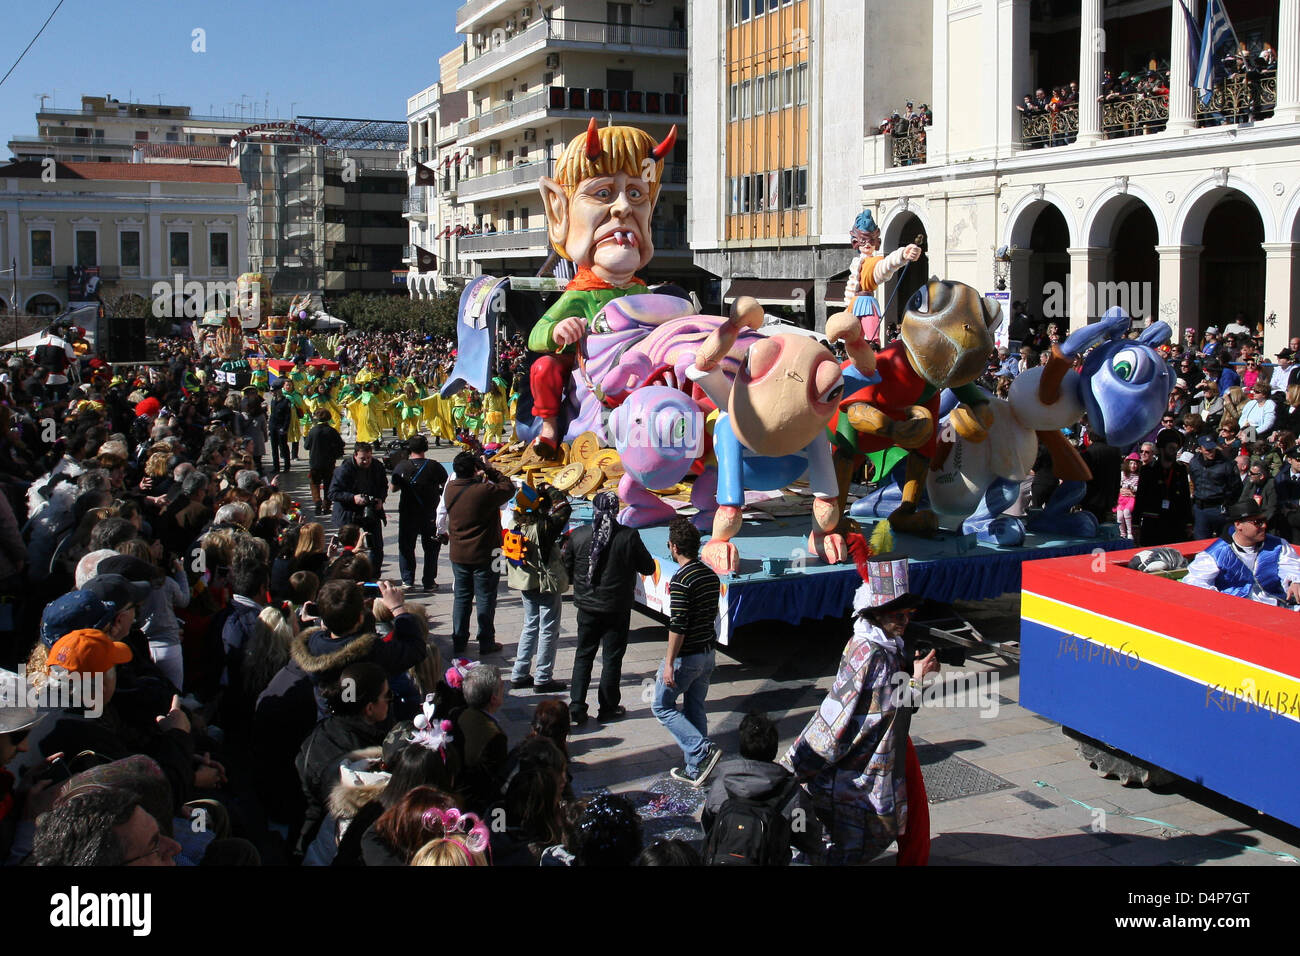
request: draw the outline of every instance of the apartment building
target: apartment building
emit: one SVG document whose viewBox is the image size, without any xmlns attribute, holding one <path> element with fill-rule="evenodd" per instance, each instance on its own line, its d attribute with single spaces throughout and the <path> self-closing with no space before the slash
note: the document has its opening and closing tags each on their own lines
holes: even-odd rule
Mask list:
<svg viewBox="0 0 1300 956">
<path fill-rule="evenodd" d="M 15 160 L 39 160 L 48 156 L 60 162 L 131 162 L 136 151 L 146 147 L 187 147 L 227 149 L 232 135 L 251 122 L 240 118 L 195 115 L 190 106 L 124 102 L 107 96 L 82 96 L 80 109 L 41 108 L 36 115 L 38 131 L 35 136 L 15 136 L 7 144 Z"/>
<path fill-rule="evenodd" d="M 837 311 L 850 261 L 848 230 L 861 209 L 862 139 L 868 125 L 911 99 L 921 104 L 930 92 L 930 5 L 858 0 L 695 0 L 689 5 L 691 130 L 697 146 L 688 159 L 690 244 L 696 264 L 720 280 L 724 301 L 751 294 L 771 312 L 809 328 L 824 328 L 827 310 Z"/>
<path fill-rule="evenodd" d="M 57 314 L 75 297 L 87 274 L 99 279 L 98 295 L 105 303 L 133 293 L 152 302 L 155 283 L 196 282 L 226 284 L 240 273 L 248 250 L 248 191 L 237 170 L 228 166 L 151 165 L 123 163 L 52 163 L 24 161 L 0 167 L 0 262 L 17 262 L 17 279 L 0 287 L 0 313 L 12 308 L 12 287 L 18 289 L 17 311 L 38 314 Z"/>
<path fill-rule="evenodd" d="M 541 3 L 518 0 L 472 0 L 457 9 L 457 29 L 464 37 L 461 62 L 456 64 L 454 87 L 444 69 L 441 95 L 453 92 L 464 98 L 464 117 L 456 122 L 453 140 L 447 115 L 432 134 L 416 132 L 411 146 L 417 152 L 429 144 L 450 169 L 455 192 L 452 221 L 433 233 L 435 243 L 455 238 L 454 254 L 463 272 L 535 276 L 548 260 L 550 249 L 537 181 L 549 172 L 569 141 L 583 131 L 592 115 L 601 123 L 638 126 L 661 139 L 675 123 L 680 131 L 674 154 L 668 159 L 654 224 L 655 259 L 642 276 L 649 282 L 672 281 L 703 292 L 708 279 L 694 267 L 686 242 L 687 114 L 687 3 L 662 0 L 621 3 L 574 0 Z"/>
</svg>

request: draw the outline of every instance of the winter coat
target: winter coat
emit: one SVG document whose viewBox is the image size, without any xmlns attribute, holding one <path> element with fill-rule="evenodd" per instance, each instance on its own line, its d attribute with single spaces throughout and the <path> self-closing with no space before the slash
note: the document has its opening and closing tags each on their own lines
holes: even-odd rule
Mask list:
<svg viewBox="0 0 1300 956">
<path fill-rule="evenodd" d="M 309 453 L 309 466 L 312 471 L 329 471 L 345 453 L 345 445 L 338 431 L 330 423 L 317 423 L 307 434 L 303 442 Z"/>
<path fill-rule="evenodd" d="M 501 546 L 501 524 L 500 509 L 516 492 L 510 478 L 501 477 L 499 481 L 484 481 L 477 479 L 453 479 L 447 483 L 443 497 L 446 510 L 450 560 L 455 564 L 478 566 L 490 563 Z"/>
<path fill-rule="evenodd" d="M 317 707 L 310 678 L 292 659 L 272 679 L 257 700 L 253 720 L 251 750 L 254 781 L 258 797 L 269 818 L 277 822 L 290 825 L 290 832 L 297 832 L 305 808 L 300 781 L 295 768 L 295 759 L 305 739 L 318 722 Z"/>
<path fill-rule="evenodd" d="M 630 611 L 633 601 L 636 576 L 653 574 L 656 563 L 646 548 L 638 532 L 616 523 L 597 570 L 597 582 L 594 589 L 589 580 L 590 556 L 593 529 L 592 525 L 585 525 L 572 532 L 562 551 L 564 565 L 574 589 L 574 603 L 579 609 L 593 614 L 614 615 Z"/>
<path fill-rule="evenodd" d="M 552 507 L 550 513 L 539 516 L 537 520 L 515 525 L 514 530 L 523 535 L 527 542 L 524 566 L 520 566 L 510 563 L 507 573 L 507 582 L 512 589 L 522 591 L 536 591 L 540 589 L 540 567 L 549 567 L 553 576 L 563 578 L 565 585 L 559 592 L 567 590 L 568 578 L 558 540 L 568 523 L 572 508 L 562 493 L 556 491 L 552 498 Z"/>
<path fill-rule="evenodd" d="M 380 746 L 388 729 L 388 723 L 370 724 L 361 716 L 331 716 L 317 724 L 303 743 L 295 762 L 306 804 L 299 846 L 305 848 L 315 836 L 325 815 L 325 805 L 329 792 L 338 776 L 338 768 L 348 753 L 364 748 Z"/>
<path fill-rule="evenodd" d="M 404 613 L 395 619 L 392 631 L 382 638 L 373 633 L 360 632 L 336 639 L 323 627 L 300 633 L 290 645 L 290 658 L 311 680 L 320 716 L 327 712 L 323 695 L 324 688 L 336 682 L 343 669 L 352 663 L 373 662 L 383 667 L 391 680 L 422 661 L 428 654 L 426 643 L 413 617 Z"/>
</svg>

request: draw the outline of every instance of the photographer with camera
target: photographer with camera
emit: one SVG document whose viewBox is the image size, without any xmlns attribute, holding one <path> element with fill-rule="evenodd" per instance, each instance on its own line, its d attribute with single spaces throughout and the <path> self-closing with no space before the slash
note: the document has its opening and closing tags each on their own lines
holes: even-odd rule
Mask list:
<svg viewBox="0 0 1300 956">
<path fill-rule="evenodd" d="M 495 640 L 494 618 L 501 570 L 496 562 L 502 545 L 501 508 L 515 493 L 514 483 L 469 452 L 460 452 L 453 461 L 454 478 L 448 482 L 438 512 L 438 532 L 447 534 L 454 577 L 453 643 L 456 654 L 462 654 L 467 646 L 471 601 L 477 608 L 480 657 L 503 649 Z"/>
<path fill-rule="evenodd" d="M 378 578 L 381 574 L 383 559 L 383 526 L 387 520 L 383 507 L 388 491 L 387 474 L 382 463 L 374 459 L 373 448 L 370 443 L 356 442 L 353 457 L 344 460 L 334 474 L 329 488 L 328 499 L 340 507 L 340 522 L 356 524 L 365 531 L 370 549 L 373 573 Z"/>
<path fill-rule="evenodd" d="M 423 591 L 437 591 L 437 562 L 441 548 L 436 529 L 436 511 L 448 476 L 442 465 L 425 457 L 428 447 L 427 438 L 417 434 L 406 441 L 409 457 L 394 466 L 391 476 L 392 491 L 399 493 L 399 569 L 404 586 L 409 589 L 415 586 L 415 547 L 418 539 L 423 550 L 425 564 L 422 579 Z"/>
</svg>

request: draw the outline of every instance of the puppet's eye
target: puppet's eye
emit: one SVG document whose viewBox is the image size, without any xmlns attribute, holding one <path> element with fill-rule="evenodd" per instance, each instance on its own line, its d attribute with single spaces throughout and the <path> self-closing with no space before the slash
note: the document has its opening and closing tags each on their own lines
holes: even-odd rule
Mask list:
<svg viewBox="0 0 1300 956">
<path fill-rule="evenodd" d="M 1127 348 L 1116 353 L 1111 360 L 1111 368 L 1116 377 L 1127 382 L 1135 380 L 1145 370 L 1146 362 L 1142 353 L 1135 349 Z"/>
<path fill-rule="evenodd" d="M 907 311 L 922 314 L 928 313 L 929 307 L 929 293 L 928 284 L 920 286 L 909 300 L 907 306 Z"/>
</svg>

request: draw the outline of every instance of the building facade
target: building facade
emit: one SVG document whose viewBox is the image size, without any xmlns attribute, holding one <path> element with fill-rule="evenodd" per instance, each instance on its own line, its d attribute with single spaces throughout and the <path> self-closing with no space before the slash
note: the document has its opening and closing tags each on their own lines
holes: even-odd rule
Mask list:
<svg viewBox="0 0 1300 956">
<path fill-rule="evenodd" d="M 153 302 L 161 285 L 172 289 L 179 309 L 192 281 L 202 284 L 202 295 L 194 304 L 215 307 L 208 294 L 220 295 L 242 270 L 248 252 L 247 191 L 237 169 L 227 166 L 150 165 L 123 163 L 65 163 L 27 161 L 0 167 L 0 262 L 17 264 L 15 300 L 11 281 L 0 286 L 0 310 L 56 315 L 74 299 L 85 298 L 79 287 L 88 274 L 97 277 L 99 298 L 106 303 L 133 293 Z"/>
<path fill-rule="evenodd" d="M 1225 324 L 1239 311 L 1265 326 L 1266 347 L 1273 352 L 1300 329 L 1296 258 L 1299 240 L 1300 0 L 1226 0 L 1225 8 L 1253 63 L 1271 46 L 1277 65 L 1219 78 L 1205 103 L 1193 88 L 1188 26 L 1179 4 L 1139 0 L 943 0 L 907 5 L 848 4 L 833 0 L 720 0 L 690 4 L 692 35 L 717 38 L 692 50 L 692 128 L 697 139 L 717 145 L 691 154 L 690 238 L 697 262 L 722 279 L 729 298 L 745 293 L 807 315 L 811 327 L 841 307 L 848 225 L 863 207 L 873 210 L 886 250 L 920 238 L 926 257 L 886 285 L 881 300 L 893 320 L 918 282 L 935 273 L 1024 301 L 1032 313 L 1075 327 L 1117 303 L 1183 329 Z M 931 107 L 933 125 L 880 135 L 880 122 L 911 102 Z M 1049 110 L 1023 113 L 1025 95 L 1060 87 L 1063 95 Z M 1122 93 L 1121 75 L 1158 78 L 1152 89 Z M 1205 0 L 1187 0 L 1193 17 L 1204 16 Z"/>
<path fill-rule="evenodd" d="M 655 257 L 643 276 L 648 282 L 673 281 L 689 289 L 704 290 L 707 279 L 694 267 L 686 242 L 686 189 L 688 148 L 687 3 L 609 3 L 587 0 L 541 3 L 518 0 L 472 0 L 458 9 L 457 29 L 466 38 L 452 80 L 444 57 L 439 103 L 447 104 L 452 93 L 463 98 L 463 116 L 452 125 L 451 116 L 462 108 L 459 101 L 435 115 L 408 104 L 414 157 L 426 150 L 450 175 L 447 221 L 431 234 L 436 244 L 454 238 L 437 253 L 439 263 L 453 257 L 460 262 L 450 284 L 458 284 L 469 274 L 536 275 L 547 263 L 551 253 L 538 186 L 539 177 L 549 175 L 567 143 L 582 132 L 593 115 L 602 123 L 638 126 L 660 139 L 676 124 L 679 131 L 674 154 L 668 158 L 653 225 Z"/>
</svg>

